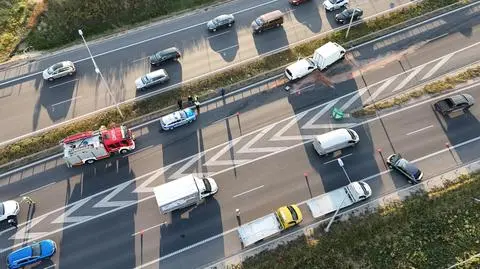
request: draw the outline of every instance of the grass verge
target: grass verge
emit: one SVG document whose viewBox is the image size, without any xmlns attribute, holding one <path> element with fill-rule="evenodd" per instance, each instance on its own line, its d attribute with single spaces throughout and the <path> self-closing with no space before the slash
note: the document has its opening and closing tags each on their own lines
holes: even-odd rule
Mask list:
<svg viewBox="0 0 480 269">
<path fill-rule="evenodd" d="M 447 268 L 451 265 L 468 258 L 480 252 L 480 204 L 472 198 L 480 198 L 480 174 L 475 174 L 461 176 L 456 181 L 445 184 L 444 188 L 439 188 L 428 193 L 419 193 L 400 203 L 392 204 L 376 212 L 358 217 L 351 217 L 343 222 L 335 223 L 329 233 L 325 234 L 322 228 L 318 228 L 309 239 L 303 237 L 270 251 L 266 251 L 247 259 L 240 265 L 230 267 L 234 269 L 255 269 L 326 268 L 360 268 L 365 269 L 376 268 L 383 269 L 387 268 L 408 269 L 416 268 L 429 269 Z M 472 260 L 459 268 L 477 268 L 480 263 L 480 258 Z"/>
<path fill-rule="evenodd" d="M 28 33 L 36 23 L 39 16 L 43 11 L 45 6 L 43 2 L 31 0 L 0 0 L 0 63 L 8 59 L 21 41 Z"/>
<path fill-rule="evenodd" d="M 97 128 L 102 125 L 108 125 L 113 122 L 120 123 L 174 105 L 179 98 L 184 98 L 189 95 L 197 94 L 202 101 L 215 94 L 218 88 L 237 83 L 253 78 L 257 75 L 287 64 L 296 60 L 299 55 L 312 55 L 315 49 L 332 40 L 341 44 L 363 37 L 370 36 L 373 40 L 374 36 L 370 33 L 382 30 L 443 7 L 457 3 L 461 5 L 466 3 L 465 1 L 451 0 L 425 0 L 425 1 L 362 23 L 351 27 L 349 39 L 345 39 L 345 30 L 336 31 L 326 36 L 281 52 L 235 67 L 224 72 L 210 76 L 182 86 L 180 89 L 160 94 L 148 99 L 121 106 L 125 118 L 121 119 L 114 108 L 110 110 L 92 117 L 48 131 L 40 135 L 23 139 L 7 146 L 0 148 L 0 165 L 5 164 L 37 152 L 53 147 L 63 138 L 74 133 Z"/>
<path fill-rule="evenodd" d="M 453 89 L 458 85 L 467 82 L 468 80 L 475 79 L 480 77 L 480 66 L 476 66 L 468 69 L 465 71 L 453 76 L 450 76 L 442 80 L 436 81 L 428 84 L 422 87 L 421 89 L 412 91 L 402 94 L 396 96 L 392 98 L 386 99 L 366 106 L 361 109 L 353 111 L 351 114 L 352 116 L 357 117 L 372 115 L 376 115 L 376 111 L 400 105 L 405 103 L 413 99 L 421 97 L 425 95 L 431 95 L 441 93 Z"/>
</svg>

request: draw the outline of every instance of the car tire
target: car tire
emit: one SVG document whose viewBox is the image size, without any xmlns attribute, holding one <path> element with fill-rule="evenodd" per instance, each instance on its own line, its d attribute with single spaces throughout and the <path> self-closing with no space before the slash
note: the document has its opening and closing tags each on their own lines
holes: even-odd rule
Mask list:
<svg viewBox="0 0 480 269">
<path fill-rule="evenodd" d="M 216 28 L 214 28 L 213 27 L 212 32 L 216 32 Z"/>
<path fill-rule="evenodd" d="M 87 159 L 89 160 L 85 161 L 86 164 L 90 164 L 90 165 L 94 163 L 96 161 L 93 159 Z"/>
<path fill-rule="evenodd" d="M 129 151 L 126 149 L 121 149 L 120 151 L 120 155 L 121 153 L 123 155 L 128 153 Z"/>
<path fill-rule="evenodd" d="M 72 76 L 73 74 L 73 72 L 68 73 L 69 76 Z"/>
<path fill-rule="evenodd" d="M 52 77 L 48 78 L 48 82 L 49 80 L 50 82 L 54 80 L 54 79 L 55 78 Z"/>
<path fill-rule="evenodd" d="M 230 23 L 229 22 L 228 27 L 231 27 L 232 25 L 232 23 Z"/>
</svg>

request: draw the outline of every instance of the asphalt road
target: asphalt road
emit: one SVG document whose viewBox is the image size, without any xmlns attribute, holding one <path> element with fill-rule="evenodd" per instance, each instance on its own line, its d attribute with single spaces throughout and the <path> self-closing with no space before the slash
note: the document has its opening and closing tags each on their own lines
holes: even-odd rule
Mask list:
<svg viewBox="0 0 480 269">
<path fill-rule="evenodd" d="M 319 0 L 310 2 L 297 7 L 291 7 L 286 0 L 275 0 L 262 3 L 250 0 L 234 1 L 179 18 L 169 20 L 105 40 L 93 42 L 89 45 L 99 67 L 107 81 L 116 100 L 122 101 L 134 98 L 139 94 L 135 89 L 134 80 L 152 70 L 145 57 L 159 50 L 173 46 L 179 47 L 184 57 L 178 62 L 166 64 L 164 67 L 171 76 L 170 83 L 151 89 L 158 90 L 218 70 L 327 31 L 338 26 L 334 20 L 334 12 L 326 14 Z M 0 125 L 12 126 L 0 133 L 0 141 L 4 142 L 46 127 L 113 105 L 115 101 L 101 82 L 94 69 L 85 47 L 81 44 L 69 50 L 43 57 L 29 64 L 4 69 L 0 68 Z M 260 15 L 276 9 L 286 12 L 285 22 L 282 28 L 266 32 L 262 35 L 252 36 L 249 27 L 252 21 Z M 52 83 L 44 81 L 39 73 L 50 65 L 63 60 L 75 61 L 78 71 L 74 77 L 66 77 Z M 386 1 L 370 0 L 353 0 L 350 5 L 361 7 L 366 17 L 411 2 L 407 0 Z M 221 31 L 211 34 L 206 31 L 205 23 L 212 18 L 223 13 L 234 13 L 236 17 L 235 26 L 229 30 Z"/>
<path fill-rule="evenodd" d="M 240 247 L 235 231 L 227 233 L 237 226 L 234 211 L 241 208 L 241 221 L 246 222 L 262 216 L 285 204 L 302 202 L 314 196 L 346 184 L 345 174 L 331 158 L 319 158 L 313 151 L 310 143 L 303 144 L 313 135 L 343 126 L 354 127 L 360 134 L 361 142 L 355 149 L 342 152 L 346 169 L 352 180 L 361 180 L 386 170 L 376 149 L 380 148 L 384 157 L 395 151 L 412 160 L 440 150 L 446 151 L 417 162 L 427 177 L 477 158 L 478 140 L 450 151 L 445 150 L 445 142 L 455 145 L 476 138 L 478 134 L 476 118 L 480 110 L 475 106 L 469 113 L 446 121 L 432 112 L 428 100 L 423 104 L 365 123 L 360 120 L 347 119 L 337 126 L 327 116 L 332 107 L 355 107 L 368 93 L 356 98 L 355 92 L 363 90 L 362 79 L 356 78 L 348 82 L 352 87 L 347 90 L 344 86 L 331 89 L 317 85 L 306 89 L 294 84 L 300 94 L 290 94 L 278 89 L 247 97 L 224 105 L 204 111 L 195 125 L 160 134 L 157 125 L 150 125 L 137 130 L 139 150 L 126 158 L 110 159 L 82 169 L 67 169 L 60 160 L 54 160 L 1 179 L 0 198 L 16 198 L 27 192 L 38 204 L 33 213 L 23 204 L 20 216 L 21 223 L 33 217 L 26 231 L 23 224 L 16 233 L 6 227 L 0 232 L 2 255 L 6 255 L 11 247 L 18 247 L 24 240 L 43 236 L 54 239 L 59 244 L 59 252 L 51 262 L 63 268 L 84 268 L 86 260 L 91 268 L 130 268 L 153 261 L 152 268 L 193 268 L 239 251 Z M 215 198 L 196 208 L 166 216 L 159 216 L 150 188 L 166 180 L 191 172 L 210 173 L 217 181 L 221 189 Z M 465 29 L 460 28 L 447 36 L 411 50 L 400 42 L 399 46 L 407 50 L 404 56 L 423 64 L 451 52 L 450 47 L 459 42 L 468 48 L 478 35 L 478 25 L 464 25 L 471 35 L 464 35 Z M 406 180 L 395 174 L 387 174 L 369 179 L 376 196 L 406 185 Z M 364 76 L 370 85 L 386 79 L 385 74 L 397 75 L 402 72 L 400 64 L 390 61 L 379 71 L 367 64 Z M 451 56 L 431 77 L 448 70 L 451 64 L 458 67 L 469 62 L 476 53 L 473 46 L 471 54 L 458 58 Z M 350 75 L 341 73 L 343 63 L 327 72 L 331 79 Z M 189 249 L 181 249 L 223 233 L 226 235 Z M 478 98 L 478 86 L 465 90 Z M 239 118 L 221 119 L 238 111 L 242 112 Z M 308 210 L 302 205 L 306 218 L 303 226 L 311 221 Z M 423 77 L 430 72 L 426 68 L 416 74 Z M 338 97 L 335 104 L 318 105 Z M 390 83 L 396 87 L 404 82 L 406 79 Z M 304 171 L 308 173 L 308 185 L 303 176 Z M 414 79 L 411 84 L 421 83 L 422 79 Z M 155 260 L 162 256 L 160 267 Z M 378 62 L 372 62 L 371 66 L 378 66 Z M 143 236 L 136 234 L 144 230 Z M 340 98 L 345 92 L 348 96 Z"/>
</svg>

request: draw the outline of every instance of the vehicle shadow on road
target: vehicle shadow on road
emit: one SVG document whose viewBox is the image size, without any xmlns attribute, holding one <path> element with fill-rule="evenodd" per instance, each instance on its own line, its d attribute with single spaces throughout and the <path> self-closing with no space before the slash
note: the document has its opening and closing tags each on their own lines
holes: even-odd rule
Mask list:
<svg viewBox="0 0 480 269">
<path fill-rule="evenodd" d="M 210 48 L 221 56 L 224 61 L 228 62 L 232 62 L 236 58 L 239 48 L 239 44 L 237 30 L 234 25 L 232 28 L 222 31 L 218 31 L 211 34 L 207 37 Z M 211 66 L 217 66 L 218 64 L 210 62 Z M 207 61 L 211 61 L 215 60 L 209 57 Z"/>
<path fill-rule="evenodd" d="M 316 1 L 307 1 L 309 2 L 293 7 L 292 13 L 298 23 L 305 26 L 313 33 L 317 33 L 321 32 L 322 26 L 322 19 L 319 13 L 319 10 Z M 303 33 L 298 36 L 305 36 Z M 299 29 L 296 26 L 295 29 Z M 299 30 L 302 31 L 304 30 Z"/>
<path fill-rule="evenodd" d="M 281 26 L 279 27 L 263 31 L 257 34 L 252 34 L 254 40 L 255 46 L 259 55 L 266 54 L 264 53 L 270 52 L 278 48 L 288 46 L 288 41 L 286 33 L 284 28 Z"/>
</svg>

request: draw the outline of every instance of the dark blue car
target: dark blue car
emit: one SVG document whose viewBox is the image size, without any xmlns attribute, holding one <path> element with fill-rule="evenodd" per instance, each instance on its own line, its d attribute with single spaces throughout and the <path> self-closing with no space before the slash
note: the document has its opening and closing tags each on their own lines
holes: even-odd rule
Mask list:
<svg viewBox="0 0 480 269">
<path fill-rule="evenodd" d="M 33 264 L 38 262 L 42 260 L 48 259 L 53 256 L 56 251 L 56 243 L 51 240 L 42 240 L 42 241 L 34 243 L 28 246 L 26 246 L 11 253 L 7 257 L 7 268 L 12 269 L 21 268 L 27 265 Z"/>
</svg>

